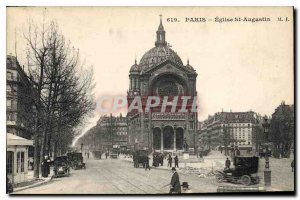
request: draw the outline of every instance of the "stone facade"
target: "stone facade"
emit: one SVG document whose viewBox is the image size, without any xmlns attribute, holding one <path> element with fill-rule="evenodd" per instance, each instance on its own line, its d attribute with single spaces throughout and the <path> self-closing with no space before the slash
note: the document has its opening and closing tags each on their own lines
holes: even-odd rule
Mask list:
<svg viewBox="0 0 300 200">
<path fill-rule="evenodd" d="M 122 116 L 120 113 L 120 116 L 101 116 L 97 123 L 97 126 L 108 130 L 107 133 L 108 134 L 109 134 L 109 130 L 112 130 L 113 134 L 112 143 L 113 145 L 126 146 L 127 146 L 128 141 L 127 126 L 127 118 Z M 110 144 L 107 146 L 111 146 L 111 142 Z"/>
<path fill-rule="evenodd" d="M 246 112 L 223 112 L 223 111 L 210 116 L 204 121 L 202 123 L 201 129 L 199 137 L 199 143 L 207 143 L 207 139 L 208 137 L 213 146 L 223 145 L 220 139 L 225 132 L 228 131 L 230 138 L 230 145 L 233 145 L 243 147 L 247 147 L 252 148 L 253 144 L 253 135 L 255 131 L 255 128 L 258 123 L 258 119 L 259 117 L 256 113 L 252 111 Z"/>
<path fill-rule="evenodd" d="M 157 39 L 154 47 L 144 54 L 138 65 L 137 60 L 131 68 L 129 74 L 130 83 L 127 97 L 128 105 L 132 104 L 135 97 L 141 97 L 142 107 L 145 108 L 148 97 L 151 96 L 159 97 L 161 101 L 157 107 L 141 112 L 137 110 L 129 110 L 127 115 L 128 121 L 128 133 L 130 137 L 129 143 L 136 148 L 142 148 L 152 150 L 158 150 L 181 151 L 183 148 L 183 142 L 185 137 L 190 148 L 196 147 L 197 123 L 197 112 L 179 112 L 180 107 L 183 103 L 180 97 L 185 96 L 189 96 L 193 98 L 197 96 L 196 81 L 197 74 L 193 67 L 187 61 L 187 65 L 184 65 L 177 53 L 171 49 L 170 45 L 166 41 L 166 33 L 161 20 L 158 29 L 156 33 Z M 162 112 L 162 107 L 163 97 L 169 97 L 165 100 L 169 103 L 178 97 L 178 102 L 174 111 L 170 106 L 166 106 L 166 112 Z M 187 111 L 191 109 L 192 99 L 187 101 Z"/>
<path fill-rule="evenodd" d="M 26 74 L 19 64 L 16 57 L 8 55 L 6 61 L 6 124 L 7 132 L 27 139 L 32 139 L 33 135 L 32 129 L 34 124 L 33 117 L 36 113 L 35 110 L 34 103 L 32 99 L 32 94 L 33 88 Z"/>
</svg>

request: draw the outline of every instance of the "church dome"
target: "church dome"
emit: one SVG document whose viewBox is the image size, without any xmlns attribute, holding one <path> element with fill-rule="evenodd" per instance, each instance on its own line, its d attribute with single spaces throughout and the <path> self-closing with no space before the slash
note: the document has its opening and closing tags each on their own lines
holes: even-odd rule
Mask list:
<svg viewBox="0 0 300 200">
<path fill-rule="evenodd" d="M 172 50 L 168 45 L 157 45 L 157 46 L 151 49 L 145 53 L 140 61 L 139 66 L 140 66 L 142 70 L 146 70 L 146 69 L 158 64 L 167 60 L 169 60 L 173 62 L 178 64 L 183 65 L 181 58 L 177 55 L 177 53 Z"/>
<path fill-rule="evenodd" d="M 162 19 L 160 19 L 160 23 L 157 31 L 156 32 L 156 38 L 155 47 L 146 52 L 142 57 L 139 63 L 140 70 L 143 71 L 153 66 L 155 66 L 167 60 L 169 60 L 180 65 L 183 65 L 181 58 L 177 55 L 177 53 L 173 51 L 170 47 L 171 46 L 167 44 L 165 35 L 166 33 L 163 26 L 162 21 Z"/>
<path fill-rule="evenodd" d="M 141 66 L 137 65 L 137 63 L 135 59 L 135 64 L 131 66 L 130 71 L 131 72 L 140 72 L 140 67 Z"/>
</svg>

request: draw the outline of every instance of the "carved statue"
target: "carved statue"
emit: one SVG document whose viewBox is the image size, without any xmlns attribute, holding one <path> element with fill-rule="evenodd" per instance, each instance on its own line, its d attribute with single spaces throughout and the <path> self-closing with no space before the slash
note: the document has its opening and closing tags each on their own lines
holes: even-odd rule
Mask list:
<svg viewBox="0 0 300 200">
<path fill-rule="evenodd" d="M 189 147 L 187 143 L 186 138 L 184 138 L 183 147 L 184 151 L 188 151 Z"/>
</svg>

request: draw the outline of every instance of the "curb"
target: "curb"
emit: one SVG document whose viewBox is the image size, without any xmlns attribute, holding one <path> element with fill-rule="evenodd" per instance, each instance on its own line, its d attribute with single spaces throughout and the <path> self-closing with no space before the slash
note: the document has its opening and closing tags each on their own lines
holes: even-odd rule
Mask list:
<svg viewBox="0 0 300 200">
<path fill-rule="evenodd" d="M 241 187 L 237 186 L 218 186 L 217 191 L 217 193 L 234 193 L 239 192 L 237 193 L 244 192 L 266 192 L 266 188 L 264 187 L 254 186 L 256 187 L 244 186 Z"/>
<path fill-rule="evenodd" d="M 18 192 L 24 190 L 35 187 L 45 184 L 51 181 L 53 177 L 53 174 L 50 178 L 40 182 L 30 185 L 18 188 L 14 188 L 14 189 L 13 193 L 11 193 L 13 196 L 14 192 Z"/>
</svg>

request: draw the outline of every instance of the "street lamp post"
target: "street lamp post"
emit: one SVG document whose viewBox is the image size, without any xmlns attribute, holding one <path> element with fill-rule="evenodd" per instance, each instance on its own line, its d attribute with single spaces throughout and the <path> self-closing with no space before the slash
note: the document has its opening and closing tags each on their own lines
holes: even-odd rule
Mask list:
<svg viewBox="0 0 300 200">
<path fill-rule="evenodd" d="M 268 149 L 267 147 L 265 157 L 265 163 L 264 178 L 265 186 L 271 186 L 271 172 L 269 164 Z M 263 121 L 262 125 L 264 129 L 264 131 L 266 142 L 267 144 L 269 137 L 269 132 L 270 122 L 269 124 L 268 119 L 266 115 L 264 118 L 264 123 Z"/>
</svg>

